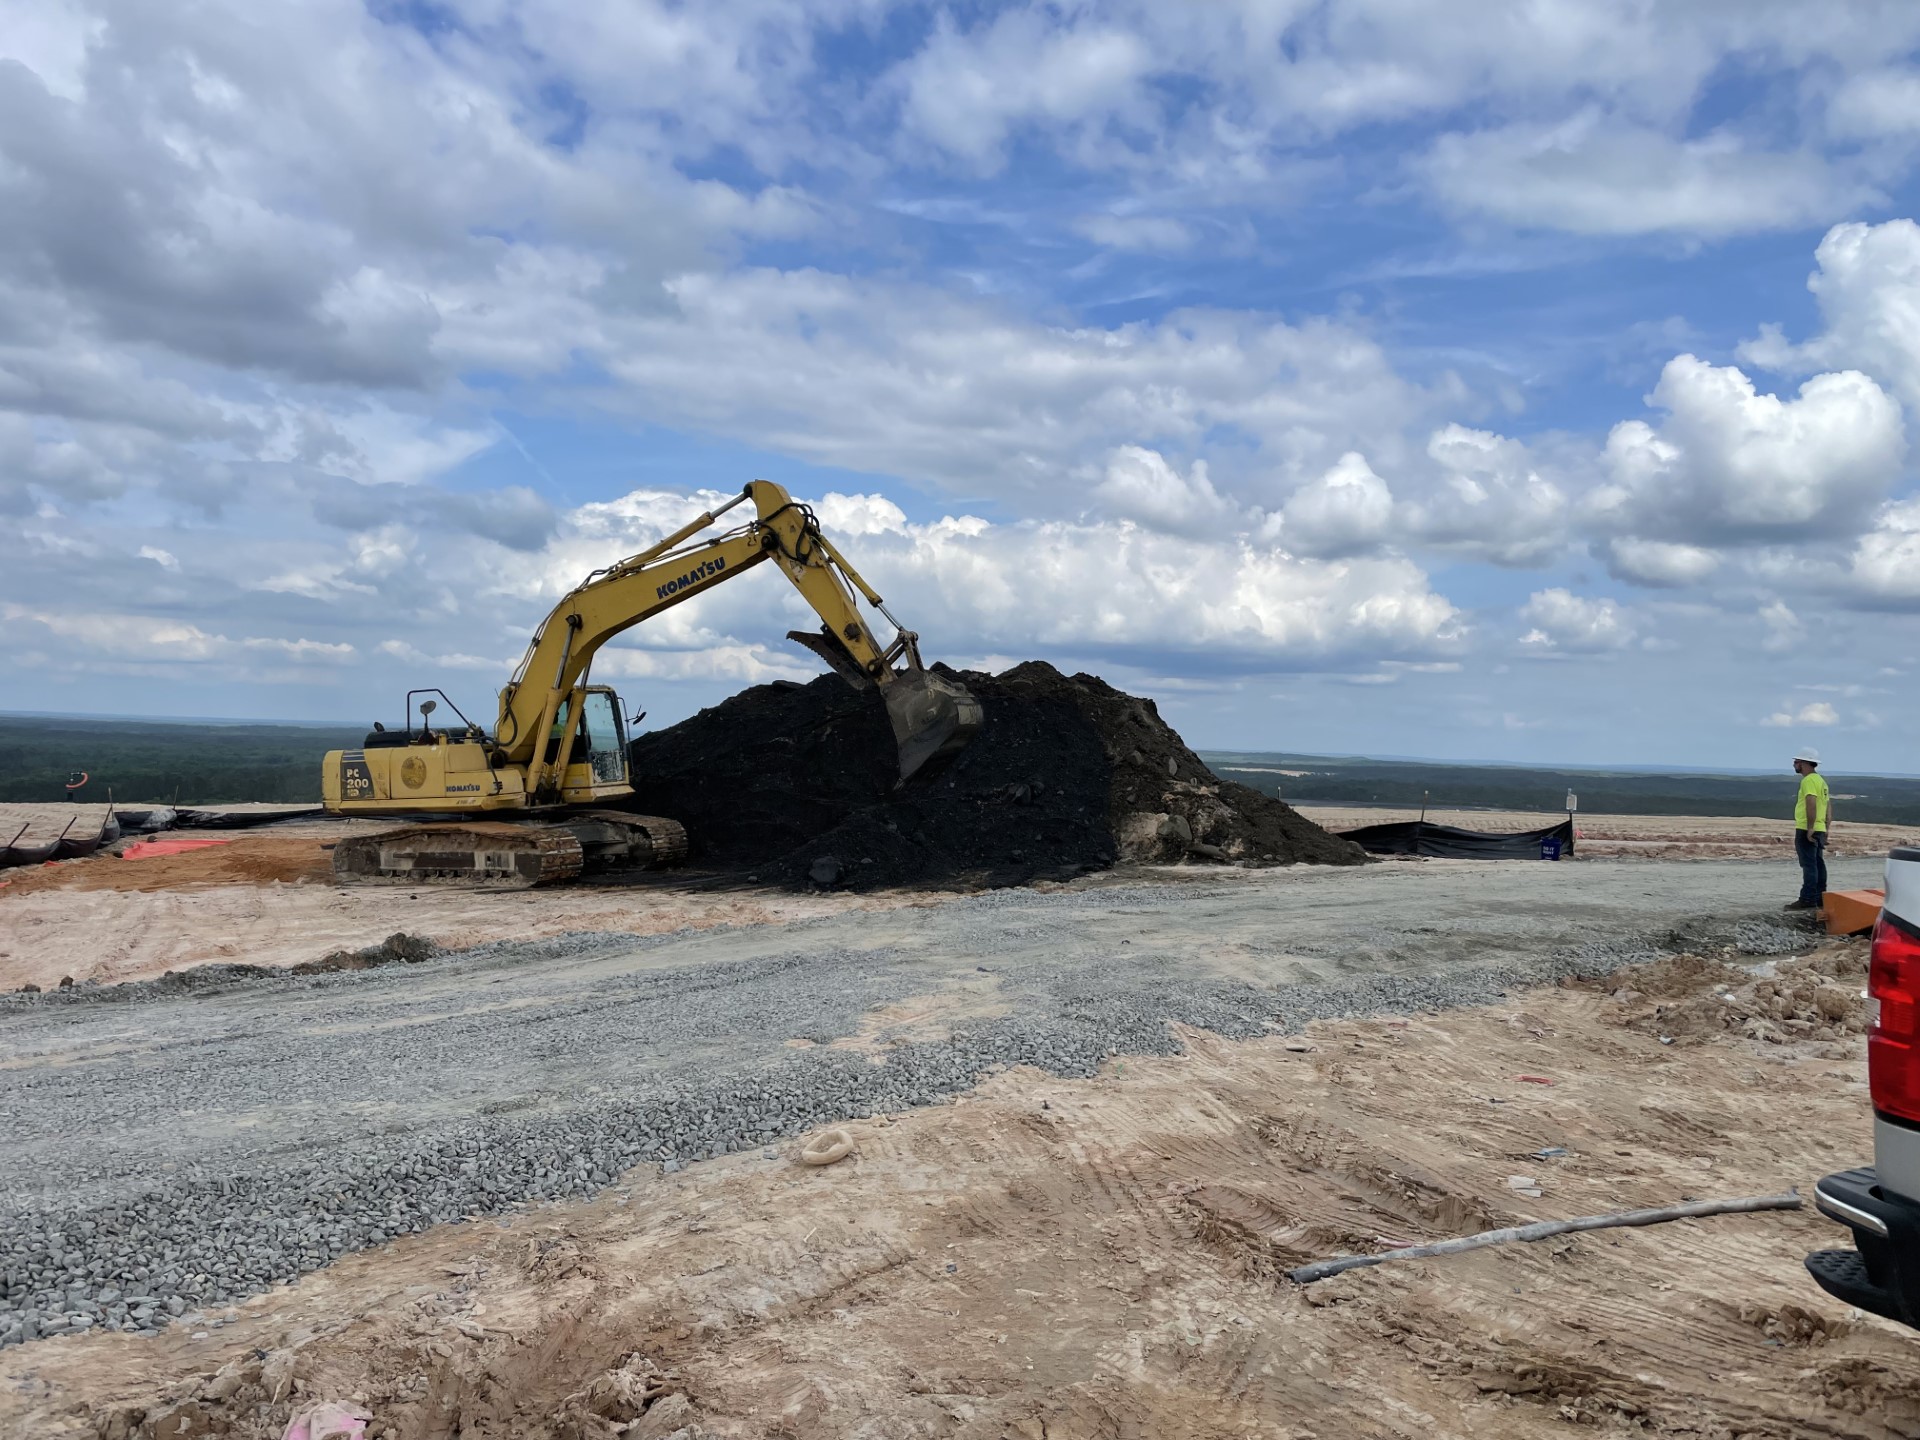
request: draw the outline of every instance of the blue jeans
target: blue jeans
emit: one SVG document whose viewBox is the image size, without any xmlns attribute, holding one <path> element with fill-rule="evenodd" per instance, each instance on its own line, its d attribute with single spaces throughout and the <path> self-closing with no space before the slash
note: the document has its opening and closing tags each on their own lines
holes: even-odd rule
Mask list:
<svg viewBox="0 0 1920 1440">
<path fill-rule="evenodd" d="M 1801 902 L 1816 905 L 1821 903 L 1828 884 L 1825 849 L 1828 838 L 1826 832 L 1810 832 L 1798 828 L 1795 833 L 1795 851 L 1802 870 L 1802 884 L 1799 898 Z"/>
</svg>

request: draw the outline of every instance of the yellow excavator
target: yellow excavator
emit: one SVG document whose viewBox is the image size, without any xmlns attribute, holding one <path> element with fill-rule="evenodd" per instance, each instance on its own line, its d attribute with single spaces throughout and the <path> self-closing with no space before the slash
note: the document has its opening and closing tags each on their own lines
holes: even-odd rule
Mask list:
<svg viewBox="0 0 1920 1440">
<path fill-rule="evenodd" d="M 819 528 L 815 514 L 776 484 L 755 480 L 729 503 L 700 516 L 656 544 L 590 576 L 562 599 L 541 626 L 500 697 L 498 723 L 489 737 L 436 688 L 408 692 L 406 729 L 395 733 L 376 723 L 361 749 L 328 751 L 321 776 L 325 808 L 342 816 L 404 817 L 424 822 L 340 840 L 332 851 L 337 878 L 520 888 L 576 878 L 587 865 L 636 867 L 672 865 L 687 855 L 687 833 L 677 821 L 607 807 L 633 794 L 623 707 L 612 689 L 587 683 L 594 655 L 612 636 L 772 559 L 823 620 L 819 632 L 788 632 L 857 688 L 878 688 L 893 725 L 902 782 L 962 750 L 984 720 L 981 706 L 963 686 L 923 668 L 916 634 L 904 628 Z M 754 518 L 705 541 L 695 538 L 735 507 L 752 502 Z M 894 627 L 894 639 L 882 646 L 859 612 L 855 591 Z M 460 724 L 431 723 L 443 701 Z"/>
</svg>

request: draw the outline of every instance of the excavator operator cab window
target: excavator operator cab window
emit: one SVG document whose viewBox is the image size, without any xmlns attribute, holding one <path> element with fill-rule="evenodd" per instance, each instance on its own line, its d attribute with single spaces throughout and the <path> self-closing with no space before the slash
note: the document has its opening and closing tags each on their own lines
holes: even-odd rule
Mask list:
<svg viewBox="0 0 1920 1440">
<path fill-rule="evenodd" d="M 545 759 L 549 765 L 557 763 L 562 739 L 566 734 L 569 724 L 573 721 L 568 700 L 562 699 L 558 705 L 555 718 L 548 734 Z M 577 761 L 584 758 L 579 752 L 581 742 L 577 736 L 573 758 Z"/>
<path fill-rule="evenodd" d="M 611 691 L 595 689 L 585 695 L 582 710 L 586 754 L 575 757 L 589 762 L 595 783 L 619 784 L 626 780 L 627 762 L 624 726 L 617 698 Z"/>
</svg>

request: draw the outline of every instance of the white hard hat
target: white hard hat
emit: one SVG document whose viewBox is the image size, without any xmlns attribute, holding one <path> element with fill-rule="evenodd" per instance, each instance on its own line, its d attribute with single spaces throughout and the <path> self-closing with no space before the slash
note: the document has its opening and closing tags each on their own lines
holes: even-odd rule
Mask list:
<svg viewBox="0 0 1920 1440">
<path fill-rule="evenodd" d="M 1802 746 L 1795 754 L 1793 758 L 1797 763 L 1801 761 L 1818 765 L 1820 756 L 1816 749 Z"/>
</svg>

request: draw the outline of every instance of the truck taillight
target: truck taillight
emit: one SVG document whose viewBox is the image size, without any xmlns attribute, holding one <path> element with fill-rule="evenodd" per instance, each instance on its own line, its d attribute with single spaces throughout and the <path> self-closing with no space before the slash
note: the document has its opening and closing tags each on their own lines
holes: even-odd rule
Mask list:
<svg viewBox="0 0 1920 1440">
<path fill-rule="evenodd" d="M 1891 1116 L 1920 1124 L 1920 938 L 1883 912 L 1873 932 L 1868 992 L 1875 1012 L 1868 1036 L 1869 1084 L 1874 1109 Z"/>
</svg>

